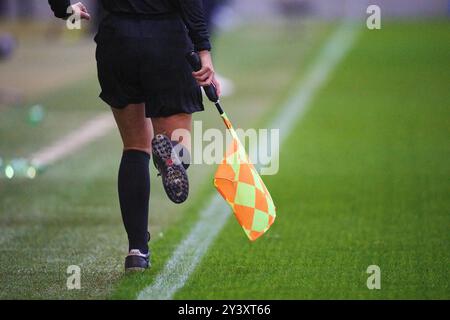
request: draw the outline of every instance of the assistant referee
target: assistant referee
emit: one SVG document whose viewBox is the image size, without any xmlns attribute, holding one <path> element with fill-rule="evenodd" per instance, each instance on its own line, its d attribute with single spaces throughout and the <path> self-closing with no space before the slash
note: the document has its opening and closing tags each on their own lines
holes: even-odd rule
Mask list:
<svg viewBox="0 0 450 320">
<path fill-rule="evenodd" d="M 188 139 L 180 139 L 172 142 L 171 136 L 175 129 L 191 130 L 193 112 L 204 111 L 200 86 L 214 84 L 220 93 L 220 85 L 216 79 L 210 53 L 211 47 L 201 0 L 102 0 L 101 3 L 107 14 L 101 22 L 95 40 L 97 44 L 96 54 L 98 77 L 101 88 L 100 98 L 111 108 L 123 141 L 123 150 L 118 177 L 118 193 L 123 222 L 129 239 L 129 252 L 125 260 L 125 270 L 130 271 L 142 271 L 149 267 L 150 254 L 148 244 L 150 237 L 148 230 L 148 217 L 150 188 L 149 161 L 151 156 L 161 176 L 165 191 L 171 200 L 177 203 L 184 202 L 188 196 L 189 186 L 186 170 L 189 163 L 180 162 L 176 154 L 174 159 L 173 146 L 186 144 Z M 56 17 L 64 19 L 76 17 L 89 20 L 90 16 L 87 8 L 80 2 L 72 5 L 70 0 L 48 0 Z M 203 69 L 194 73 L 185 59 L 185 54 L 193 50 L 199 53 Z M 183 153 L 188 151 L 184 148 Z"/>
</svg>

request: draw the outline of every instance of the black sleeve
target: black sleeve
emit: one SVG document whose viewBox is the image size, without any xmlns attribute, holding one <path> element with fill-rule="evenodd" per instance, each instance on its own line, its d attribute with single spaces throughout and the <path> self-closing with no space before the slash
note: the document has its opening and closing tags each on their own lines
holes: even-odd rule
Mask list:
<svg viewBox="0 0 450 320">
<path fill-rule="evenodd" d="M 66 18 L 70 15 L 67 13 L 67 9 L 71 4 L 70 0 L 48 0 L 50 6 L 56 17 L 61 18 Z"/>
<path fill-rule="evenodd" d="M 202 0 L 177 0 L 185 23 L 189 31 L 189 35 L 194 45 L 195 51 L 211 50 L 211 45 L 209 39 L 209 34 L 203 8 Z"/>
</svg>

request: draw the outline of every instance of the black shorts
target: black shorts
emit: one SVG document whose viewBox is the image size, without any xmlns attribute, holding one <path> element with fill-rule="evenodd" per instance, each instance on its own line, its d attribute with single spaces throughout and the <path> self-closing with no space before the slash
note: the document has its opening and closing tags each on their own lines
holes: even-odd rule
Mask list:
<svg viewBox="0 0 450 320">
<path fill-rule="evenodd" d="M 99 82 L 102 90 L 100 97 L 110 106 L 114 108 L 123 108 L 130 104 L 146 103 L 146 117 L 165 117 L 181 113 L 192 113 L 204 110 L 201 90 L 192 76 L 192 70 L 185 58 L 186 53 L 192 50 L 193 46 L 183 21 L 177 14 L 158 18 L 109 14 L 101 23 L 95 39 L 97 45 L 96 56 Z"/>
</svg>

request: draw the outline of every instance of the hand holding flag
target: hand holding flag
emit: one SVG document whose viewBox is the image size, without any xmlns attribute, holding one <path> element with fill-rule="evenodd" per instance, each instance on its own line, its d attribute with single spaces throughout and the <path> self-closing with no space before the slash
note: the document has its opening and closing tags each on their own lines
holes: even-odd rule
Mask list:
<svg viewBox="0 0 450 320">
<path fill-rule="evenodd" d="M 217 170 L 214 177 L 214 185 L 218 191 L 231 207 L 238 221 L 251 241 L 255 240 L 265 233 L 273 223 L 276 217 L 276 209 L 273 201 L 263 181 L 257 172 L 254 166 L 250 163 L 247 155 L 230 121 L 220 105 L 219 99 L 214 84 L 203 87 L 208 98 L 214 103 L 233 139 L 233 141 L 227 149 L 225 157 L 222 161 Z M 194 71 L 201 70 L 201 62 L 197 52 L 192 52 L 187 55 L 187 59 L 191 65 Z"/>
</svg>

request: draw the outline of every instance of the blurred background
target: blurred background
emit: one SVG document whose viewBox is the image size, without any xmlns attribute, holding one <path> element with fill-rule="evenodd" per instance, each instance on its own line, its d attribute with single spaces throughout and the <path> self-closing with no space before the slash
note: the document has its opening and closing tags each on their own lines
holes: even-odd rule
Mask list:
<svg viewBox="0 0 450 320">
<path fill-rule="evenodd" d="M 31 57 L 28 53 L 34 50 L 35 58 L 39 57 L 39 46 L 33 47 L 38 41 L 47 51 L 51 51 L 49 46 L 56 46 L 60 50 L 65 50 L 56 43 L 60 41 L 79 44 L 70 48 L 69 52 L 76 50 L 81 51 L 71 56 L 71 73 L 73 78 L 93 68 L 93 60 L 87 58 L 92 52 L 92 47 L 83 38 L 92 39 L 103 13 L 99 1 L 91 0 L 84 1 L 90 10 L 94 20 L 84 27 L 80 32 L 67 30 L 62 22 L 55 19 L 50 12 L 46 1 L 30 0 L 0 0 L 0 57 L 1 61 L 0 92 L 0 105 L 7 105 L 20 103 L 35 92 L 45 88 L 46 84 L 69 80 L 53 72 L 46 74 L 46 82 L 38 77 L 27 77 L 47 65 L 32 63 L 26 59 Z M 267 24 L 273 24 L 282 21 L 337 20 L 342 18 L 357 19 L 366 19 L 366 7 L 375 3 L 381 7 L 383 19 L 408 19 L 448 17 L 450 10 L 449 0 L 397 0 L 393 1 L 385 0 L 372 1 L 368 0 L 339 0 L 335 1 L 321 0 L 249 0 L 245 1 L 223 0 L 211 0 L 205 2 L 210 28 L 215 35 L 243 24 L 254 24 L 262 20 Z M 14 63 L 31 63 L 23 71 L 19 72 L 14 68 Z M 46 54 L 50 61 L 56 59 L 64 61 L 65 57 L 59 54 L 50 55 Z M 28 47 L 31 41 L 33 50 Z M 63 70 L 52 64 L 56 69 Z M 10 77 L 11 73 L 15 76 Z"/>
<path fill-rule="evenodd" d="M 299 85 L 344 20 L 359 30 L 354 46 L 314 99 L 307 114 L 282 149 L 279 175 L 264 178 L 278 207 L 280 218 L 264 240 L 250 247 L 235 224 L 229 224 L 193 279 L 177 297 L 184 298 L 450 298 L 448 271 L 449 253 L 449 159 L 450 0 L 204 0 L 213 41 L 215 65 L 225 89 L 223 103 L 236 128 L 264 127 L 296 92 Z M 0 0 L 0 298 L 134 298 L 140 285 L 138 280 L 122 277 L 122 262 L 126 249 L 126 239 L 121 222 L 115 186 L 121 148 L 121 142 L 108 108 L 100 101 L 96 75 L 94 34 L 103 13 L 97 0 L 84 1 L 94 19 L 83 23 L 81 30 L 68 30 L 64 21 L 54 18 L 45 0 Z M 158 271 L 197 216 L 206 194 L 214 193 L 210 183 L 214 166 L 198 165 L 191 168 L 191 200 L 179 207 L 169 203 L 153 171 L 150 222 L 156 256 L 154 266 Z M 389 289 L 371 297 L 365 287 L 365 267 L 378 261 L 389 274 L 384 284 Z M 80 265 L 83 270 L 83 290 L 68 291 L 65 286 L 67 265 Z M 367 7 L 373 3 L 381 8 L 382 30 L 366 29 Z M 195 116 L 203 125 L 203 129 L 222 126 L 213 110 Z M 146 281 L 151 281 L 155 273 L 148 273 Z M 329 289 L 328 275 L 335 281 Z M 273 266 L 274 260 L 284 267 Z"/>
<path fill-rule="evenodd" d="M 365 9 L 371 4 L 376 4 L 382 7 L 385 11 L 386 16 L 392 17 L 442 16 L 447 14 L 448 8 L 448 1 L 444 0 L 431 0 L 427 1 L 421 0 L 397 0 L 393 1 L 385 0 L 376 1 L 364 0 L 338 0 L 334 1 L 322 0 L 265 0 L 261 1 L 255 0 L 242 1 L 224 0 L 213 0 L 214 3 L 225 3 L 242 17 L 257 19 L 263 15 L 273 17 L 275 15 L 289 11 L 293 14 L 297 13 L 310 16 L 331 18 L 346 16 L 352 16 L 361 17 L 361 9 Z M 1 8 L 3 16 L 9 18 L 24 18 L 49 19 L 49 14 L 46 2 L 37 0 L 25 0 L 21 1 L 7 0 L 2 0 Z M 87 0 L 83 2 L 90 8 L 94 8 L 96 4 L 96 0 Z"/>
</svg>

